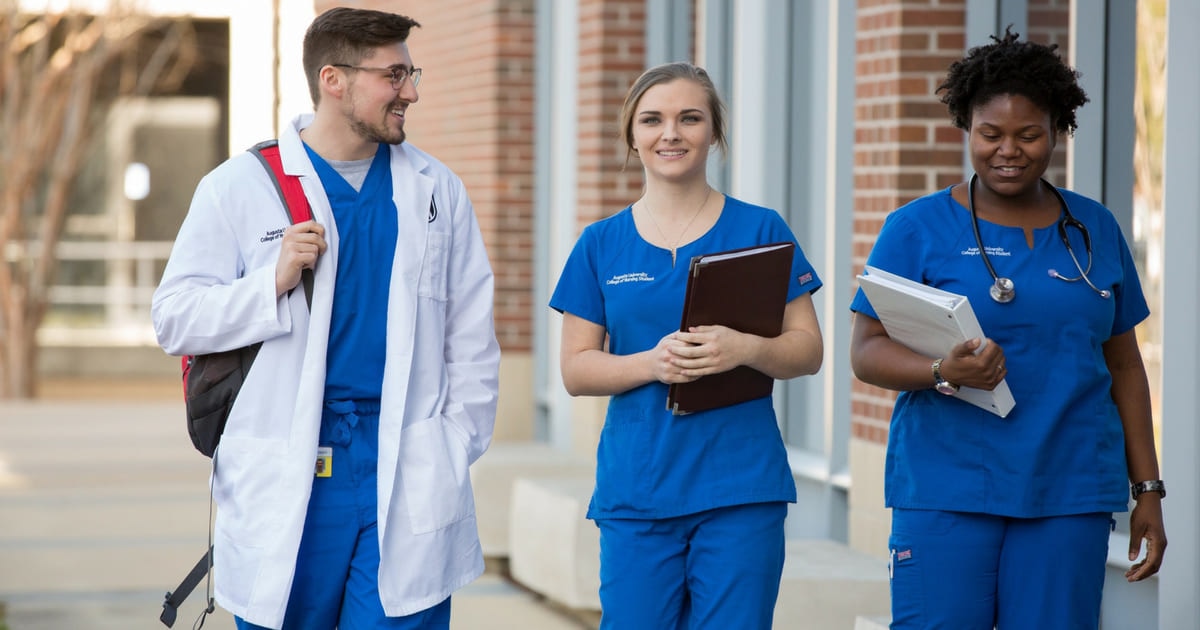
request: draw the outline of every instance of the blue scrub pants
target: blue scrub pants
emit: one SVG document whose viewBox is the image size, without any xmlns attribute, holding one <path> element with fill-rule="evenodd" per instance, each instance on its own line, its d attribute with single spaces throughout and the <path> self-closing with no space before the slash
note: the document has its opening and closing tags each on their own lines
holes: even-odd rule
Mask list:
<svg viewBox="0 0 1200 630">
<path fill-rule="evenodd" d="M 448 630 L 450 614 L 450 599 L 418 613 L 401 617 L 385 617 L 378 590 L 379 546 L 377 527 L 377 482 L 379 402 L 326 402 L 320 432 L 320 446 L 332 448 L 331 476 L 315 478 L 304 525 L 295 574 L 282 630 L 354 630 L 367 629 Z M 236 617 L 238 630 L 267 630 Z"/>
<path fill-rule="evenodd" d="M 785 554 L 784 520 L 787 512 L 787 503 L 775 502 L 732 506 L 674 518 L 655 520 L 625 519 L 596 519 L 600 530 L 601 630 L 656 629 L 765 630 L 771 628 Z"/>
<path fill-rule="evenodd" d="M 1110 512 L 1027 519 L 980 514 L 894 508 L 892 512 L 891 559 L 892 629 L 1003 630 L 1097 630 L 1109 537 L 1114 522 Z"/>
</svg>

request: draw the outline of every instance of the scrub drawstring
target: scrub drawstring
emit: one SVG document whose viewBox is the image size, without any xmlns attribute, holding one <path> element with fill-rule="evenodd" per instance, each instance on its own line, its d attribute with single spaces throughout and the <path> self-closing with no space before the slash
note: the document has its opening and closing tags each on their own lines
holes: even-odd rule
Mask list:
<svg viewBox="0 0 1200 630">
<path fill-rule="evenodd" d="M 352 430 L 357 426 L 359 419 L 357 412 L 357 407 L 354 401 L 342 400 L 338 401 L 326 401 L 325 407 L 335 416 L 336 420 L 330 431 L 330 442 L 335 445 L 346 447 L 351 443 Z"/>
</svg>

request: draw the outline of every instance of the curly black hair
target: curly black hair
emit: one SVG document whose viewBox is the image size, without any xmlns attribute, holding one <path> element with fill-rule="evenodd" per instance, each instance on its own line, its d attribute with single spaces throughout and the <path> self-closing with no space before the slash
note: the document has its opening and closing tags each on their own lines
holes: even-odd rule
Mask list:
<svg viewBox="0 0 1200 630">
<path fill-rule="evenodd" d="M 1077 126 L 1075 111 L 1089 100 L 1077 80 L 1080 74 L 1059 57 L 1056 44 L 1044 45 L 1027 41 L 1018 42 L 1018 34 L 1013 32 L 1010 24 L 1002 38 L 991 36 L 993 43 L 971 48 L 966 56 L 951 65 L 944 81 L 935 92 L 941 94 L 941 101 L 948 106 L 952 123 L 960 129 L 969 130 L 974 109 L 999 95 L 1022 95 L 1051 115 L 1052 123 L 1059 133 L 1073 134 Z"/>
</svg>

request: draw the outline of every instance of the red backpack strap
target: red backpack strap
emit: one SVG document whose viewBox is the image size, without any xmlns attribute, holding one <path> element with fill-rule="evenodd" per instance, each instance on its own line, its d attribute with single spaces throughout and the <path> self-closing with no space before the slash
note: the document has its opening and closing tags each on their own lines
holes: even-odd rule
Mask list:
<svg viewBox="0 0 1200 630">
<path fill-rule="evenodd" d="M 254 144 L 249 150 L 272 176 L 272 180 L 292 223 L 301 223 L 312 219 L 311 209 L 298 176 L 288 175 L 284 172 L 277 140 L 273 139 Z M 303 269 L 302 280 L 305 290 L 306 301 L 311 311 L 314 277 L 311 269 Z"/>
<path fill-rule="evenodd" d="M 277 140 L 272 139 L 260 143 L 250 148 L 250 152 L 255 155 L 269 172 L 273 174 L 273 181 L 293 223 L 301 223 L 312 219 L 311 210 L 298 176 L 290 176 L 284 172 Z"/>
</svg>

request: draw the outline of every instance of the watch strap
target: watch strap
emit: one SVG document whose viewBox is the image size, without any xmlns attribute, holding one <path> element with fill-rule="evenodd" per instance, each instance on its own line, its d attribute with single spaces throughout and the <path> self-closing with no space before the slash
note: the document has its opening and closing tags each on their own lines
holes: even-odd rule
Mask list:
<svg viewBox="0 0 1200 630">
<path fill-rule="evenodd" d="M 1131 495 L 1135 501 L 1141 495 L 1148 492 L 1157 492 L 1161 498 L 1165 498 L 1166 493 L 1164 481 L 1160 480 L 1149 480 L 1135 483 L 1130 485 Z"/>
<path fill-rule="evenodd" d="M 943 359 L 939 358 L 934 360 L 931 366 L 931 370 L 935 383 L 934 388 L 940 393 L 952 396 L 958 392 L 959 386 L 948 381 L 941 374 L 940 369 Z"/>
</svg>

